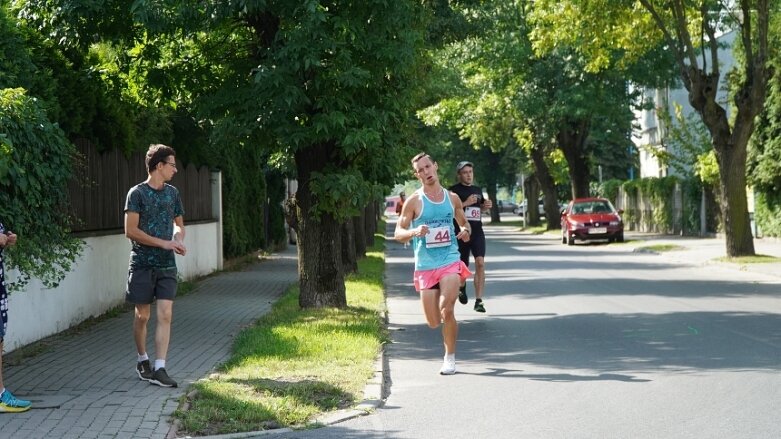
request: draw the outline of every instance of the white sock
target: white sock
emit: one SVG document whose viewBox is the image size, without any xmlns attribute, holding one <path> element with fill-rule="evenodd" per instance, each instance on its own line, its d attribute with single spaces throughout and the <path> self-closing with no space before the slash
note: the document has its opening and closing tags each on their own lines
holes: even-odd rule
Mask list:
<svg viewBox="0 0 781 439">
<path fill-rule="evenodd" d="M 156 370 L 160 369 L 165 368 L 165 359 L 156 359 L 155 362 L 154 369 Z"/>
<path fill-rule="evenodd" d="M 2 395 L 5 391 L 6 389 L 3 387 L 4 388 L 0 389 L 0 395 Z"/>
<path fill-rule="evenodd" d="M 149 359 L 149 358 L 147 353 L 142 354 L 138 354 L 137 356 L 138 360 L 136 361 L 141 362 Z"/>
<path fill-rule="evenodd" d="M 455 361 L 455 354 L 453 353 L 451 354 L 446 354 L 445 357 L 446 360 Z"/>
</svg>

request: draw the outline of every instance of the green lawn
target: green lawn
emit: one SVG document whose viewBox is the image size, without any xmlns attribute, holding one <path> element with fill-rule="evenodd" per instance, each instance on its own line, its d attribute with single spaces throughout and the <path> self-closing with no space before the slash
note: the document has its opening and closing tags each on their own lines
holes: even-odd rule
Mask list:
<svg viewBox="0 0 781 439">
<path fill-rule="evenodd" d="M 359 274 L 349 276 L 346 282 L 348 309 L 301 310 L 298 306 L 298 287 L 291 288 L 278 302 L 269 313 L 252 326 L 245 329 L 236 337 L 232 356 L 217 373 L 192 385 L 195 396 L 189 400 L 188 410 L 179 410 L 174 414 L 181 422 L 181 433 L 193 435 L 208 435 L 286 427 L 302 428 L 319 414 L 352 406 L 362 399 L 364 386 L 373 374 L 375 360 L 386 338 L 382 315 L 385 310 L 383 286 L 384 260 L 384 237 L 378 234 L 375 245 L 359 263 Z"/>
</svg>

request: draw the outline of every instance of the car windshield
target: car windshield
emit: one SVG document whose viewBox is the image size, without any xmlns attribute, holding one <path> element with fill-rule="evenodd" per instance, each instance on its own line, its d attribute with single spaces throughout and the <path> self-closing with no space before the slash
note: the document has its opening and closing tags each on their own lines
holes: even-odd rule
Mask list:
<svg viewBox="0 0 781 439">
<path fill-rule="evenodd" d="M 575 214 L 580 214 L 603 213 L 613 213 L 614 211 L 611 205 L 605 201 L 597 200 L 595 201 L 581 202 L 573 204 L 572 213 Z"/>
</svg>

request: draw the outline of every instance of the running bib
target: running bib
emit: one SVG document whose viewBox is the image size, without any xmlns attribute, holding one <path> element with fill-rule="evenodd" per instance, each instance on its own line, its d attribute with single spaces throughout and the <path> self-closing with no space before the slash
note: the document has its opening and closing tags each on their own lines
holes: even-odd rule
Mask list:
<svg viewBox="0 0 781 439">
<path fill-rule="evenodd" d="M 447 246 L 451 245 L 450 228 L 448 227 L 437 227 L 429 229 L 428 233 L 426 236 L 426 248 L 433 248 Z"/>
<path fill-rule="evenodd" d="M 481 220 L 481 209 L 478 207 L 474 206 L 470 206 L 465 208 L 465 215 L 468 221 L 477 221 Z"/>
</svg>

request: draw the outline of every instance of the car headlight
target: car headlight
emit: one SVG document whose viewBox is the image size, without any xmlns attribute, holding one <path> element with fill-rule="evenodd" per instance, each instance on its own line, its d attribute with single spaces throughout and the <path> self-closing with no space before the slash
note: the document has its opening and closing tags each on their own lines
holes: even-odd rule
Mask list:
<svg viewBox="0 0 781 439">
<path fill-rule="evenodd" d="M 610 221 L 609 225 L 612 226 L 617 226 L 621 224 L 621 222 L 619 221 Z"/>
</svg>

